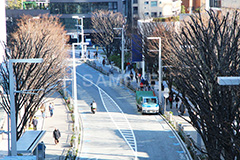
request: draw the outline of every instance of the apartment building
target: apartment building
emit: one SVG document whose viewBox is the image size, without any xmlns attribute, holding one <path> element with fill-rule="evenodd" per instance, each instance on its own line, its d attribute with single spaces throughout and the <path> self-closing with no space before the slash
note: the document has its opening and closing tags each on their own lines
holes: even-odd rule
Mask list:
<svg viewBox="0 0 240 160">
<path fill-rule="evenodd" d="M 212 0 L 182 0 L 182 4 L 185 8 L 185 12 L 187 13 L 191 13 L 190 14 L 197 11 L 204 12 L 205 10 L 209 10 L 210 5 L 210 1 Z M 212 3 L 215 4 L 217 3 Z"/>
<path fill-rule="evenodd" d="M 145 19 L 157 17 L 166 17 L 177 16 L 181 11 L 181 0 L 133 0 L 133 15 L 134 17 L 138 17 L 140 19 Z"/>
</svg>

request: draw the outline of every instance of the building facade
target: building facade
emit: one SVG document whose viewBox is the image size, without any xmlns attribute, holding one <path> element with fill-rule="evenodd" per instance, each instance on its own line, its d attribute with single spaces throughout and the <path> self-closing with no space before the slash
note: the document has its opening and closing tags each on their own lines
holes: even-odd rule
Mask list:
<svg viewBox="0 0 240 160">
<path fill-rule="evenodd" d="M 204 12 L 205 10 L 209 10 L 210 5 L 210 1 L 208 0 L 182 0 L 182 4 L 185 8 L 185 12 L 187 13 L 191 13 L 190 14 L 197 11 Z"/>
<path fill-rule="evenodd" d="M 63 24 L 68 32 L 76 32 L 76 19 L 73 19 L 73 15 L 74 16 L 84 17 L 83 23 L 84 29 L 84 33 L 89 34 L 91 33 L 91 13 L 95 11 L 96 10 L 110 10 L 114 12 L 119 12 L 123 13 L 124 12 L 123 8 L 123 4 L 122 0 L 50 0 L 50 14 L 53 15 L 60 15 L 60 19 Z"/>
<path fill-rule="evenodd" d="M 223 11 L 227 11 L 232 10 L 232 11 L 236 10 L 240 11 L 240 0 L 222 0 L 221 3 L 221 8 Z"/>
<path fill-rule="evenodd" d="M 133 16 L 135 17 L 139 17 L 139 19 L 145 19 L 159 17 L 166 17 L 177 16 L 181 11 L 181 0 L 133 0 Z"/>
</svg>

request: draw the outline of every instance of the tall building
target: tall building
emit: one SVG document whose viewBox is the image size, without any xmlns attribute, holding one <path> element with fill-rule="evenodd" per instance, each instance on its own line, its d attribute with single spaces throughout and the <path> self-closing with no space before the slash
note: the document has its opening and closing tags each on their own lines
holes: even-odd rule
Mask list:
<svg viewBox="0 0 240 160">
<path fill-rule="evenodd" d="M 95 11 L 95 10 L 99 10 L 103 9 L 106 10 L 110 10 L 114 12 L 119 12 L 123 13 L 124 12 L 123 8 L 123 4 L 122 0 L 50 0 L 50 14 L 53 15 L 60 15 L 60 19 L 65 26 L 66 30 L 69 32 L 76 32 L 76 21 L 77 20 L 72 17 L 75 16 L 83 17 L 83 21 L 84 31 L 88 36 L 91 32 L 91 13 Z"/>
</svg>

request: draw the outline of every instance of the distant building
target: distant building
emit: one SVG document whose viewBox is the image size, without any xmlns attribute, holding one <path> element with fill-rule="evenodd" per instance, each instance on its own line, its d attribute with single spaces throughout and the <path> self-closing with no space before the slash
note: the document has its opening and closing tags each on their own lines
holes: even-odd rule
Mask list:
<svg viewBox="0 0 240 160">
<path fill-rule="evenodd" d="M 210 0 L 182 0 L 182 4 L 185 8 L 185 12 L 187 13 L 191 13 L 190 14 L 196 11 L 205 12 L 205 10 L 209 10 Z"/>
<path fill-rule="evenodd" d="M 139 17 L 139 19 L 143 19 L 159 17 L 167 17 L 176 16 L 180 14 L 181 10 L 181 0 L 144 0 L 146 1 L 138 0 L 133 0 L 133 16 L 135 17 Z"/>
<path fill-rule="evenodd" d="M 84 29 L 84 33 L 89 34 L 91 33 L 91 28 L 92 30 L 91 23 L 91 13 L 95 11 L 95 10 L 99 10 L 103 9 L 106 10 L 110 10 L 114 12 L 119 12 L 123 13 L 123 4 L 122 0 L 50 0 L 50 14 L 53 15 L 61 15 L 60 19 L 63 24 L 68 32 L 76 32 L 76 19 L 73 19 L 73 15 L 74 16 L 84 17 L 83 23 Z"/>
</svg>

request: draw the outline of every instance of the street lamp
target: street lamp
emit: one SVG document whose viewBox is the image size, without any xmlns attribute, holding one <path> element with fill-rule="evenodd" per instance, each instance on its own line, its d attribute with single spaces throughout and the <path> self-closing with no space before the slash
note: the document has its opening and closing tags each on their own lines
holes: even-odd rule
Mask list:
<svg viewBox="0 0 240 160">
<path fill-rule="evenodd" d="M 9 63 L 8 61 L 9 67 L 8 65 L 9 73 L 9 80 L 10 92 L 9 90 L 10 96 L 10 107 L 11 125 L 11 154 L 12 156 L 16 156 L 17 154 L 17 146 L 16 131 L 16 127 L 15 106 L 15 99 L 14 94 L 16 91 L 14 89 L 14 82 L 13 67 L 13 63 L 42 63 L 43 61 L 43 59 L 42 58 L 39 58 L 35 59 L 9 59 Z"/>
<path fill-rule="evenodd" d="M 81 44 L 82 42 L 81 49 L 82 56 L 83 58 L 83 53 L 84 49 L 83 51 L 84 36 L 83 23 L 83 18 L 86 16 L 81 17 L 77 16 L 72 16 L 72 18 L 77 19 L 77 24 L 74 26 L 77 26 L 77 39 L 77 43 L 79 43 L 79 36 L 78 35 L 79 35 L 78 31 L 78 27 L 82 26 L 81 27 Z M 81 21 L 81 25 L 78 24 L 79 20 Z"/>
<path fill-rule="evenodd" d="M 162 90 L 161 86 L 162 80 L 161 79 L 162 75 L 162 71 L 161 58 L 161 37 L 147 37 L 147 39 L 152 40 L 159 40 L 159 51 L 158 49 L 159 53 L 159 105 L 162 105 Z M 165 111 L 164 109 L 164 113 L 165 115 Z"/>
<path fill-rule="evenodd" d="M 124 72 L 124 24 L 122 28 L 112 28 L 116 30 L 121 29 L 122 31 L 122 39 L 121 37 L 122 41 L 122 47 L 121 54 L 122 52 L 121 57 L 121 62 L 122 60 L 121 65 L 122 75 Z"/>
<path fill-rule="evenodd" d="M 78 121 L 78 117 L 77 102 L 77 89 L 76 68 L 75 52 L 75 45 L 80 45 L 84 46 L 85 45 L 89 45 L 89 43 L 87 42 L 83 43 L 72 43 L 72 47 L 73 61 L 73 88 L 72 86 L 73 90 L 72 88 L 74 103 L 74 115 L 75 119 L 74 124 L 74 129 L 78 130 L 77 131 L 79 130 Z M 76 141 L 75 142 L 76 144 Z"/>
</svg>

